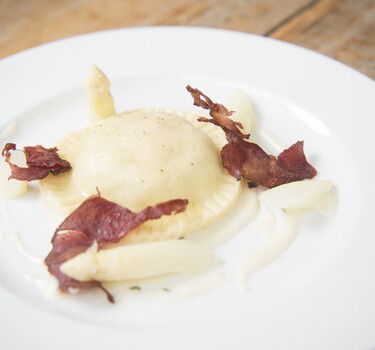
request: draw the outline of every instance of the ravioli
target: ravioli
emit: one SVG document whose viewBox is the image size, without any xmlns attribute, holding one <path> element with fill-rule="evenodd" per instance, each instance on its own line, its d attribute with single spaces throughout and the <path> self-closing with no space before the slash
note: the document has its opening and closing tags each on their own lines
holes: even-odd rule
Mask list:
<svg viewBox="0 0 375 350">
<path fill-rule="evenodd" d="M 57 145 L 60 155 L 72 164 L 72 172 L 56 177 L 48 177 L 40 182 L 41 191 L 47 202 L 63 216 L 69 214 L 87 198 L 98 192 L 105 198 L 137 212 L 146 206 L 177 198 L 187 199 L 189 203 L 187 210 L 177 216 L 167 217 L 146 223 L 124 238 L 123 243 L 136 243 L 179 238 L 192 231 L 204 227 L 227 210 L 235 200 L 239 192 L 240 185 L 222 166 L 219 150 L 225 140 L 223 133 L 217 128 L 206 127 L 197 121 L 197 116 L 192 114 L 162 109 L 138 109 L 103 119 L 84 129 L 62 139 Z"/>
</svg>

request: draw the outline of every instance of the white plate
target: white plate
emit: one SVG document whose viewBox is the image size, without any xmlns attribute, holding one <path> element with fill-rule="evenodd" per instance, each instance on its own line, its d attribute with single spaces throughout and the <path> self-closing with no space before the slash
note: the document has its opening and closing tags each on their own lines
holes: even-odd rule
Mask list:
<svg viewBox="0 0 375 350">
<path fill-rule="evenodd" d="M 14 141 L 21 145 L 39 144 L 52 145 L 58 137 L 83 125 L 86 105 L 83 82 L 90 66 L 94 63 L 104 70 L 111 80 L 118 110 L 152 106 L 191 108 L 191 99 L 183 88 L 188 83 L 199 88 L 218 101 L 223 101 L 232 88 L 241 88 L 251 96 L 256 113 L 263 128 L 275 133 L 289 144 L 299 139 L 305 140 L 306 153 L 320 172 L 320 177 L 334 181 L 339 204 L 334 218 L 311 217 L 304 223 L 295 242 L 283 256 L 270 266 L 253 275 L 248 292 L 238 293 L 233 284 L 193 298 L 179 301 L 149 301 L 110 305 L 101 297 L 58 297 L 52 292 L 45 294 L 45 287 L 38 275 L 43 268 L 29 260 L 25 252 L 41 257 L 46 255 L 54 228 L 51 217 L 45 215 L 36 191 L 31 191 L 24 199 L 2 203 L 0 245 L 0 329 L 2 346 L 7 349 L 33 348 L 44 349 L 65 349 L 69 346 L 96 349 L 150 348 L 167 349 L 370 349 L 375 347 L 375 240 L 373 209 L 375 171 L 373 157 L 375 121 L 375 90 L 373 81 L 340 63 L 304 49 L 266 38 L 233 32 L 209 29 L 156 27 L 108 31 L 63 40 L 26 51 L 0 61 L 1 127 L 16 128 L 13 135 L 2 137 L 1 142 Z M 16 241 L 19 237 L 24 244 L 24 252 Z M 236 242 L 230 248 L 235 254 Z M 11 231 L 9 219 L 16 229 Z"/>
</svg>

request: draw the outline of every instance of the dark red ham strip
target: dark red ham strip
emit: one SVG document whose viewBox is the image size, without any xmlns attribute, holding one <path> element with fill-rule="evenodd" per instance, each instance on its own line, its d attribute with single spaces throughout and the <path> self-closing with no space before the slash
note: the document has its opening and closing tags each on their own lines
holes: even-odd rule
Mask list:
<svg viewBox="0 0 375 350">
<path fill-rule="evenodd" d="M 98 194 L 86 200 L 72 213 L 66 218 L 56 230 L 52 239 L 52 250 L 46 258 L 45 262 L 50 273 L 56 277 L 59 283 L 59 288 L 63 291 L 68 291 L 72 288 L 78 289 L 99 288 L 105 292 L 109 301 L 114 302 L 113 296 L 105 289 L 99 281 L 94 281 L 82 282 L 69 277 L 60 271 L 60 266 L 65 262 L 84 252 L 96 242 L 99 250 L 111 244 L 119 242 L 123 237 L 146 221 L 157 219 L 164 215 L 170 215 L 182 212 L 187 208 L 188 201 L 184 199 L 177 199 L 160 203 L 154 206 L 150 206 L 137 213 L 135 213 L 126 208 L 105 199 Z"/>
<path fill-rule="evenodd" d="M 35 146 L 28 146 L 24 147 L 23 151 L 25 155 L 27 167 L 19 167 L 11 162 L 11 151 L 16 150 L 16 144 L 12 143 L 7 143 L 2 151 L 2 155 L 11 168 L 11 175 L 8 179 L 14 179 L 24 181 L 40 180 L 44 178 L 49 174 L 57 175 L 68 171 L 72 168 L 68 161 L 61 159 L 57 153 L 57 148 L 45 148 L 39 145 Z"/>
<path fill-rule="evenodd" d="M 268 154 L 257 144 L 247 141 L 250 135 L 245 135 L 238 129 L 243 127 L 240 123 L 234 122 L 229 118 L 233 113 L 228 111 L 224 106 L 212 102 L 212 100 L 197 89 L 187 86 L 187 89 L 191 94 L 194 100 L 194 105 L 210 110 L 211 119 L 202 117 L 198 117 L 198 121 L 205 122 L 209 122 L 221 128 L 225 133 L 228 143 L 221 149 L 221 156 L 223 165 L 228 171 L 233 176 L 238 180 L 242 178 L 246 179 L 249 183 L 250 188 L 260 185 L 269 188 L 275 187 L 282 184 L 314 177 L 317 173 L 316 169 L 307 162 L 303 148 L 303 141 L 298 141 L 276 157 Z"/>
<path fill-rule="evenodd" d="M 242 133 L 239 129 L 243 129 L 243 125 L 239 122 L 235 122 L 229 118 L 234 112 L 232 111 L 228 111 L 226 107 L 220 104 L 213 102 L 208 96 L 204 94 L 199 90 L 188 85 L 186 88 L 191 94 L 194 100 L 194 105 L 208 110 L 212 118 L 208 118 L 202 117 L 198 118 L 199 121 L 206 122 L 210 122 L 217 126 L 221 127 L 226 130 L 231 131 L 241 138 L 249 138 L 250 135 L 246 135 Z"/>
<path fill-rule="evenodd" d="M 316 171 L 306 160 L 303 150 L 303 141 L 299 141 L 284 151 L 277 157 L 268 154 L 258 145 L 234 136 L 222 149 L 221 154 L 223 165 L 228 171 L 233 176 L 239 180 L 243 178 L 249 181 L 250 187 L 255 187 L 259 185 L 269 188 L 271 188 L 294 181 L 299 181 L 307 178 L 311 178 L 316 175 Z"/>
</svg>

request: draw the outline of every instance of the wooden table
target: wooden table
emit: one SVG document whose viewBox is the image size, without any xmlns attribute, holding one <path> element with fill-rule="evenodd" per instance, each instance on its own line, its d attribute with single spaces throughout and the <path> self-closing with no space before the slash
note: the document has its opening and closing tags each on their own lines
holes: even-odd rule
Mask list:
<svg viewBox="0 0 375 350">
<path fill-rule="evenodd" d="M 334 58 L 360 71 L 371 78 L 375 78 L 375 0 L 370 0 L 0 0 L 0 58 L 43 43 L 79 34 L 108 29 L 136 26 L 176 25 L 224 28 L 263 35 L 294 43 L 314 50 Z"/>
</svg>

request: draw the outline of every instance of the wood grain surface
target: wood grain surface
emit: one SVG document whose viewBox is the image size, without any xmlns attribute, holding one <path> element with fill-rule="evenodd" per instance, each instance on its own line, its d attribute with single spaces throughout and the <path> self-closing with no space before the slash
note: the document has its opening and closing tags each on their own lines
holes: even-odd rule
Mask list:
<svg viewBox="0 0 375 350">
<path fill-rule="evenodd" d="M 75 35 L 114 28 L 122 28 L 138 26 L 177 25 L 223 28 L 267 36 L 290 42 L 323 53 L 348 65 L 370 77 L 375 79 L 375 0 L 369 0 L 173 0 L 0 0 L 0 58 L 40 44 Z"/>
</svg>

